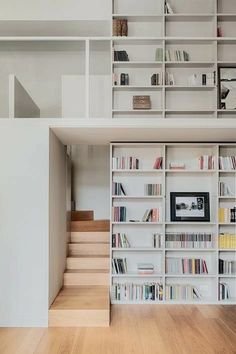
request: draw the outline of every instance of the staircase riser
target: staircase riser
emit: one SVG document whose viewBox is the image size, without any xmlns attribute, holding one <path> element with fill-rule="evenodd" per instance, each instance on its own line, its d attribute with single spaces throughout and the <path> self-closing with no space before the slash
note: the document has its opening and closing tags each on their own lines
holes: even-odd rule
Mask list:
<svg viewBox="0 0 236 354">
<path fill-rule="evenodd" d="M 100 255 L 109 256 L 109 254 L 110 248 L 108 244 L 69 244 L 69 254 L 72 255 L 85 255 L 83 256 L 90 255 Z"/>
<path fill-rule="evenodd" d="M 76 243 L 82 242 L 84 243 L 88 242 L 97 243 L 104 242 L 109 243 L 109 240 L 110 236 L 109 232 L 71 232 L 71 242 Z"/>
<path fill-rule="evenodd" d="M 108 327 L 110 322 L 109 313 L 109 309 L 107 310 L 49 310 L 49 327 Z"/>
<path fill-rule="evenodd" d="M 110 229 L 110 222 L 106 220 L 95 220 L 93 221 L 72 221 L 71 224 L 71 232 L 76 232 L 74 231 L 81 232 L 85 232 L 96 231 L 94 232 L 103 231 L 109 231 Z"/>
<path fill-rule="evenodd" d="M 109 283 L 109 276 L 108 274 L 90 273 L 69 273 L 71 274 L 65 273 L 64 276 L 64 285 L 67 286 L 87 285 L 108 285 Z"/>
<path fill-rule="evenodd" d="M 94 258 L 82 258 L 78 259 L 68 258 L 67 261 L 67 269 L 72 270 L 76 270 L 76 269 L 80 270 L 89 269 L 99 269 L 108 270 L 109 268 L 109 259 L 105 258 L 106 259 Z"/>
</svg>

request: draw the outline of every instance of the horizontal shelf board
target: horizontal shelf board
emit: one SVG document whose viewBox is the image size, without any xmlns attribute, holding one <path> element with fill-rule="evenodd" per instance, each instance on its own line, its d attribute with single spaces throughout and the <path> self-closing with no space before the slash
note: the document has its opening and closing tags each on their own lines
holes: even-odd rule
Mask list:
<svg viewBox="0 0 236 354">
<path fill-rule="evenodd" d="M 218 303 L 225 305 L 236 305 L 236 298 L 230 298 L 232 299 L 223 300 L 219 300 Z"/>
<path fill-rule="evenodd" d="M 130 91 L 135 90 L 162 90 L 163 86 L 159 85 L 145 86 L 140 86 L 124 85 L 115 85 L 111 88 L 113 88 L 113 90 L 120 90 L 118 91 L 126 90 Z"/>
<path fill-rule="evenodd" d="M 173 222 L 169 221 L 171 222 L 165 222 L 166 225 L 211 225 L 209 226 L 213 225 L 217 225 L 216 223 L 208 222 L 188 222 L 190 221 L 186 222 L 182 221 L 177 222 Z"/>
<path fill-rule="evenodd" d="M 115 44 L 123 44 L 123 43 L 127 44 L 136 45 L 140 44 L 141 45 L 145 45 L 162 44 L 163 40 L 163 37 L 158 37 L 152 36 L 154 37 L 146 36 L 112 36 L 111 38 Z"/>
<path fill-rule="evenodd" d="M 217 41 L 217 37 L 192 37 L 174 36 L 165 36 L 164 39 L 166 44 L 181 44 L 179 45 L 186 44 L 194 44 L 192 45 L 201 44 L 212 44 Z"/>
<path fill-rule="evenodd" d="M 236 38 L 234 37 L 217 37 L 217 41 L 218 43 L 222 43 L 226 42 L 228 44 L 236 44 Z"/>
<path fill-rule="evenodd" d="M 177 61 L 165 61 L 165 66 L 170 67 L 202 67 L 206 67 L 215 65 L 215 62 L 211 61 Z"/>
<path fill-rule="evenodd" d="M 236 252 L 236 249 L 235 248 L 229 249 L 231 248 L 228 249 L 224 248 L 226 249 L 222 248 L 219 248 L 218 251 L 221 252 Z"/>
<path fill-rule="evenodd" d="M 140 169 L 134 170 L 136 169 L 131 170 L 127 169 L 120 169 L 114 170 L 113 168 L 112 172 L 115 173 L 131 173 L 135 174 L 138 173 L 136 174 L 143 173 L 162 173 L 165 171 L 163 170 L 147 169 Z"/>
<path fill-rule="evenodd" d="M 225 226 L 223 225 L 228 226 L 232 226 L 236 227 L 236 223 L 235 222 L 232 222 L 228 223 L 219 223 L 220 226 Z"/>
<path fill-rule="evenodd" d="M 127 278 L 131 277 L 132 279 L 132 277 L 141 278 L 149 278 L 156 277 L 161 278 L 162 276 L 163 275 L 158 273 L 146 274 L 139 274 L 134 272 L 134 273 L 118 274 L 112 274 L 113 279 L 115 277 Z"/>
<path fill-rule="evenodd" d="M 185 114 L 212 114 L 216 111 L 212 109 L 213 110 L 203 109 L 185 109 L 187 110 L 183 109 L 167 109 L 164 111 L 168 113 Z"/>
<path fill-rule="evenodd" d="M 232 199 L 232 200 L 236 199 L 236 196 L 219 196 L 219 199 Z"/>
<path fill-rule="evenodd" d="M 235 21 L 236 19 L 236 14 L 224 13 L 218 13 L 217 16 L 218 21 Z"/>
<path fill-rule="evenodd" d="M 236 280 L 236 274 L 218 274 L 219 278 L 235 278 Z"/>
<path fill-rule="evenodd" d="M 235 109 L 233 110 L 229 110 L 225 109 L 227 110 L 219 109 L 218 108 L 217 112 L 223 114 L 235 114 L 236 116 L 236 110 Z"/>
<path fill-rule="evenodd" d="M 165 172 L 170 173 L 199 173 L 197 174 L 201 173 L 199 174 L 204 173 L 202 174 L 209 173 L 214 173 L 218 171 L 214 170 L 189 170 L 185 169 L 187 170 L 175 169 L 177 170 L 173 169 L 169 169 L 165 170 Z"/>
<path fill-rule="evenodd" d="M 183 252 L 181 251 L 190 252 L 213 252 L 218 251 L 214 248 L 210 248 L 206 249 L 202 248 L 165 248 L 165 251 L 179 251 Z"/>
<path fill-rule="evenodd" d="M 163 62 L 153 61 L 114 61 L 112 62 L 113 66 L 118 67 L 132 67 L 136 68 L 141 67 L 158 67 L 163 65 Z"/>
<path fill-rule="evenodd" d="M 165 277 L 171 278 L 169 277 L 174 278 L 212 278 L 217 277 L 217 275 L 209 274 L 167 274 L 166 272 Z"/>
<path fill-rule="evenodd" d="M 123 304 L 131 305 L 135 305 L 140 304 L 144 305 L 159 304 L 163 304 L 163 301 L 148 301 L 142 300 L 144 301 L 130 300 L 111 300 L 112 305 L 113 304 L 122 305 L 120 304 L 125 305 Z"/>
<path fill-rule="evenodd" d="M 165 14 L 165 20 L 168 21 L 174 21 L 183 22 L 181 21 L 192 22 L 192 21 L 199 22 L 212 21 L 215 17 L 216 15 L 212 13 L 208 14 L 202 13 L 188 13 L 190 14 L 184 13 L 177 13 L 175 14 Z"/>
<path fill-rule="evenodd" d="M 128 14 L 120 13 L 122 14 L 116 13 L 115 13 L 111 15 L 113 16 L 111 17 L 116 18 L 123 18 L 128 20 L 132 22 L 132 21 L 149 22 L 155 22 L 155 20 L 161 20 L 161 22 L 163 18 L 163 14 Z"/>
<path fill-rule="evenodd" d="M 236 170 L 219 170 L 218 172 L 222 174 L 225 174 L 223 173 L 230 174 L 228 173 L 232 174 L 235 174 L 236 172 Z"/>
<path fill-rule="evenodd" d="M 198 86 L 187 86 L 175 85 L 171 85 L 167 86 L 166 84 L 165 89 L 168 90 L 182 90 L 186 91 L 184 90 L 191 91 L 212 90 L 216 88 L 216 86 L 208 86 L 204 85 Z"/>
<path fill-rule="evenodd" d="M 142 114 L 144 113 L 149 114 L 162 113 L 162 110 L 148 109 L 140 109 L 136 110 L 112 110 L 113 113 L 131 114 Z"/>
<path fill-rule="evenodd" d="M 129 248 L 112 248 L 112 251 L 125 252 L 140 252 L 144 251 L 153 252 L 161 252 L 164 250 L 160 248 L 144 247 L 135 247 L 131 248 L 131 247 Z"/>
<path fill-rule="evenodd" d="M 162 199 L 165 197 L 163 196 L 126 196 L 128 195 L 123 196 L 119 196 L 113 195 L 112 198 L 115 199 Z"/>
<path fill-rule="evenodd" d="M 137 221 L 133 222 L 112 222 L 112 224 L 117 225 L 162 225 L 165 223 L 159 222 L 148 222 Z"/>
</svg>

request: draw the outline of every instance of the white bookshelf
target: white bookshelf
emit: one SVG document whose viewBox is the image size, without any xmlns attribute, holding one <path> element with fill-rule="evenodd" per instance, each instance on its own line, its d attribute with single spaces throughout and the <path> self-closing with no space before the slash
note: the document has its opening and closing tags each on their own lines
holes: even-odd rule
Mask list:
<svg viewBox="0 0 236 354">
<path fill-rule="evenodd" d="M 219 233 L 230 233 L 236 235 L 236 223 L 220 223 L 218 217 L 218 207 L 225 207 L 231 208 L 235 206 L 236 176 L 234 171 L 223 171 L 219 169 L 218 160 L 220 156 L 227 156 L 236 155 L 236 144 L 222 144 L 198 143 L 194 144 L 170 143 L 165 144 L 157 143 L 112 143 L 110 155 L 112 160 L 113 157 L 132 156 L 139 159 L 139 170 L 117 170 L 111 169 L 110 176 L 111 182 L 121 183 L 127 195 L 113 195 L 111 190 L 111 216 L 113 206 L 126 206 L 126 221 L 120 222 L 111 220 L 111 258 L 125 258 L 127 262 L 127 274 L 115 274 L 111 269 L 111 293 L 112 303 L 141 303 L 193 303 L 206 304 L 210 303 L 235 304 L 236 292 L 236 274 L 219 274 L 218 259 L 231 260 L 236 260 L 236 249 L 227 248 L 223 249 L 219 246 Z M 170 210 L 170 192 L 209 192 L 210 202 L 210 222 L 183 222 L 171 221 Z M 163 284 L 163 301 L 116 300 L 114 293 L 114 284 L 143 284 L 155 282 Z M 166 247 L 165 236 L 169 233 L 208 233 L 212 235 L 212 243 L 210 248 L 198 247 Z M 207 274 L 178 274 L 167 273 L 165 264 L 168 257 L 181 258 L 199 258 L 205 260 L 208 270 Z M 183 285 L 190 285 L 196 288 L 201 295 L 201 299 L 185 300 L 167 300 L 166 285 Z M 157 207 L 162 208 L 162 219 L 158 222 L 144 222 L 140 221 L 146 209 Z M 199 170 L 197 165 L 200 155 L 210 155 L 214 157 L 215 164 L 213 170 Z M 148 183 L 157 183 L 162 185 L 162 192 L 160 196 L 144 196 L 144 185 Z M 115 247 L 112 243 L 112 235 L 117 233 L 125 233 L 131 247 Z M 154 265 L 154 274 L 138 275 L 137 263 L 150 263 Z M 220 301 L 218 297 L 218 289 L 219 283 L 226 283 L 230 294 L 229 299 Z M 229 186 L 233 195 L 229 196 L 220 195 L 219 188 L 219 182 L 223 182 Z M 169 163 L 174 161 L 183 161 L 185 165 L 185 170 L 169 170 Z M 154 248 L 152 242 L 152 233 L 162 234 L 161 248 Z M 159 170 L 152 169 L 156 157 L 163 157 L 163 168 Z M 136 222 L 129 222 L 132 218 Z"/>
</svg>

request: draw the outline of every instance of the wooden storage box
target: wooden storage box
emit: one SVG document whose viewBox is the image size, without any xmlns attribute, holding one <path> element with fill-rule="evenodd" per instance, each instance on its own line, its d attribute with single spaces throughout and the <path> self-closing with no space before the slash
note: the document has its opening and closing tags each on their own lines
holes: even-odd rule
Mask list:
<svg viewBox="0 0 236 354">
<path fill-rule="evenodd" d="M 150 96 L 146 95 L 142 96 L 133 96 L 133 108 L 134 110 L 143 109 L 151 109 L 151 101 Z"/>
</svg>

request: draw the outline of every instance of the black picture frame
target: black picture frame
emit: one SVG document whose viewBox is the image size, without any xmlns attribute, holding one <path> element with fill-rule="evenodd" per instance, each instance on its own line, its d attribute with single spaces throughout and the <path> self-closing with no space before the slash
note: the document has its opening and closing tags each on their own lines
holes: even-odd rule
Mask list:
<svg viewBox="0 0 236 354">
<path fill-rule="evenodd" d="M 210 222 L 210 209 L 209 192 L 170 192 L 170 207 L 171 221 L 175 221 L 186 222 L 190 221 L 197 222 Z"/>
<path fill-rule="evenodd" d="M 218 108 L 224 110 L 228 109 L 232 110 L 236 109 L 236 66 L 222 66 L 218 67 Z"/>
</svg>

